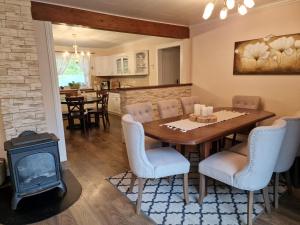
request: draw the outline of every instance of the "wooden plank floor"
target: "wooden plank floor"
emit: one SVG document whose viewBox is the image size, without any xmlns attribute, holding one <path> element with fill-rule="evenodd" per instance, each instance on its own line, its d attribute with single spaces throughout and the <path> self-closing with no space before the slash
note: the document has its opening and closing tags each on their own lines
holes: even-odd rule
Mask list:
<svg viewBox="0 0 300 225">
<path fill-rule="evenodd" d="M 111 126 L 109 130 L 105 131 L 101 128 L 91 130 L 88 136 L 81 135 L 80 131 L 70 132 L 65 130 L 68 156 L 68 161 L 66 165 L 74 174 L 80 182 L 83 188 L 83 192 L 81 197 L 72 207 L 60 214 L 47 220 L 35 224 L 38 225 L 144 225 L 153 224 L 147 217 L 135 215 L 134 207 L 126 197 L 125 197 L 104 179 L 110 176 L 115 175 L 128 170 L 128 163 L 125 148 L 121 141 L 121 126 L 119 117 L 111 116 Z M 289 195 L 282 197 L 279 210 L 272 210 L 272 214 L 268 215 L 264 214 L 257 219 L 255 224 L 260 225 L 293 225 L 300 224 L 300 199 Z"/>
</svg>

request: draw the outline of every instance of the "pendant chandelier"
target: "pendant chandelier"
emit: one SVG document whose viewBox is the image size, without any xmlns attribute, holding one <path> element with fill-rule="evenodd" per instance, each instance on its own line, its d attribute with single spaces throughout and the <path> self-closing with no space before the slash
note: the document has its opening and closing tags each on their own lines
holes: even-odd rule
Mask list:
<svg viewBox="0 0 300 225">
<path fill-rule="evenodd" d="M 81 55 L 82 56 L 86 56 L 84 55 L 90 56 L 90 52 L 88 52 L 80 51 L 80 54 L 78 48 L 80 47 L 77 44 L 77 38 L 76 40 L 77 35 L 76 34 L 72 34 L 74 41 L 74 43 L 72 47 L 73 49 L 73 53 L 71 53 L 71 57 L 75 60 L 76 63 L 79 63 Z M 67 50 L 65 53 L 64 51 L 64 56 L 68 56 L 70 54 Z"/>
<path fill-rule="evenodd" d="M 230 10 L 233 10 L 237 5 L 237 10 L 240 15 L 244 15 L 247 14 L 248 10 L 249 9 L 254 7 L 256 5 L 255 4 L 254 0 L 224 0 L 224 7 L 220 10 L 219 17 L 221 20 L 225 20 L 227 18 L 229 9 Z M 217 0 L 213 0 L 215 1 L 210 1 L 206 4 L 202 18 L 206 20 L 209 19 L 212 14 L 214 9 L 217 2 Z"/>
</svg>

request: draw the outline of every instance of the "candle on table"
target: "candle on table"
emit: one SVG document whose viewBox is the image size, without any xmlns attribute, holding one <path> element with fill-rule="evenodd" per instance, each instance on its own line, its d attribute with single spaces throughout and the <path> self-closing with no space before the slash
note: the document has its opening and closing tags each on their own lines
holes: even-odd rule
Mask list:
<svg viewBox="0 0 300 225">
<path fill-rule="evenodd" d="M 208 106 L 206 107 L 208 112 L 207 111 L 208 115 L 212 115 L 213 113 L 213 106 Z"/>
<path fill-rule="evenodd" d="M 201 113 L 201 105 L 199 104 L 194 104 L 194 114 L 196 115 L 200 115 Z"/>
<path fill-rule="evenodd" d="M 203 108 L 207 105 L 202 104 L 200 104 L 200 115 L 202 115 L 202 112 Z"/>
<path fill-rule="evenodd" d="M 207 107 L 203 107 L 202 110 L 201 115 L 204 116 L 208 116 L 208 108 Z"/>
</svg>

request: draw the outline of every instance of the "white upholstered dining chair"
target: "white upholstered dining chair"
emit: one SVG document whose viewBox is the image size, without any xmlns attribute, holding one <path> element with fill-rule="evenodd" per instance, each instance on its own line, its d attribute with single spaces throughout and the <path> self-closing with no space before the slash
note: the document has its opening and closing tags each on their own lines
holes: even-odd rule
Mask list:
<svg viewBox="0 0 300 225">
<path fill-rule="evenodd" d="M 184 176 L 184 182 L 183 189 L 185 202 L 188 203 L 189 202 L 188 191 L 188 173 L 190 169 L 190 165 L 189 161 L 174 149 L 169 147 L 164 147 L 152 149 L 148 151 L 145 151 L 144 140 L 144 131 L 143 127 L 141 123 L 134 120 L 131 115 L 127 114 L 122 117 L 122 126 L 124 134 L 127 152 L 130 168 L 133 174 L 131 181 L 130 187 L 129 191 L 132 191 L 136 176 L 138 179 L 138 196 L 136 209 L 136 213 L 139 214 L 141 208 L 142 196 L 145 180 L 149 178 L 152 179 L 159 178 L 181 174 L 185 175 Z"/>
<path fill-rule="evenodd" d="M 170 117 L 174 117 L 179 115 L 178 102 L 176 99 L 172 99 L 170 100 L 166 100 L 160 101 L 157 103 L 158 109 L 159 114 L 161 119 L 169 118 Z"/>
<path fill-rule="evenodd" d="M 126 112 L 131 115 L 134 119 L 135 120 L 141 123 L 150 122 L 153 120 L 153 114 L 152 103 L 150 102 L 147 102 L 143 103 L 139 103 L 128 105 L 125 106 Z M 148 149 L 149 149 L 162 146 L 162 143 L 159 141 L 155 139 L 149 137 L 145 137 L 145 148 Z"/>
<path fill-rule="evenodd" d="M 183 112 L 183 114 L 189 114 L 193 113 L 194 108 L 194 104 L 200 104 L 200 102 L 201 102 L 199 97 L 197 96 L 191 96 L 189 97 L 182 97 L 180 98 L 182 106 Z"/>
<path fill-rule="evenodd" d="M 285 173 L 289 192 L 292 192 L 292 187 L 290 175 L 289 171 L 293 164 L 298 153 L 300 146 L 300 116 L 295 116 L 293 117 L 283 117 L 282 119 L 286 121 L 287 123 L 287 127 L 285 136 L 277 162 L 274 171 L 275 175 L 274 194 L 274 204 L 275 208 L 278 208 L 278 195 L 279 177 L 280 173 Z"/>
<path fill-rule="evenodd" d="M 276 165 L 274 169 L 275 176 L 274 191 L 274 204 L 275 208 L 278 208 L 278 201 L 279 195 L 278 197 L 279 178 L 280 174 L 285 172 L 287 184 L 289 192 L 292 192 L 292 188 L 289 170 L 292 166 L 296 157 L 297 157 L 300 147 L 300 114 L 296 116 L 286 117 L 282 117 L 281 119 L 285 120 L 287 124 L 286 127 L 286 131 L 280 151 Z M 235 146 L 229 150 L 247 157 L 249 153 L 247 147 L 247 143 L 242 143 Z"/>
<path fill-rule="evenodd" d="M 246 109 L 251 109 L 256 110 L 260 109 L 261 105 L 261 98 L 258 96 L 251 96 L 237 95 L 232 97 L 232 106 L 233 108 Z M 243 141 L 247 140 L 250 130 L 254 128 L 255 127 L 251 127 L 243 129 L 242 130 L 233 134 L 232 141 L 232 146 L 235 144 L 237 139 L 242 142 Z"/>
<path fill-rule="evenodd" d="M 263 189 L 263 194 L 267 211 L 270 212 L 270 207 L 267 187 L 273 173 L 280 151 L 282 143 L 286 130 L 286 122 L 283 120 L 277 120 L 272 126 L 260 127 L 253 129 L 250 134 L 247 148 L 249 152 L 249 157 L 234 152 L 226 151 L 220 152 L 215 154 L 200 162 L 199 165 L 200 180 L 199 189 L 199 203 L 202 203 L 205 195 L 205 176 L 207 176 L 239 189 L 248 191 L 248 214 L 247 219 L 248 225 L 252 225 L 253 199 L 253 192 L 259 190 Z"/>
</svg>

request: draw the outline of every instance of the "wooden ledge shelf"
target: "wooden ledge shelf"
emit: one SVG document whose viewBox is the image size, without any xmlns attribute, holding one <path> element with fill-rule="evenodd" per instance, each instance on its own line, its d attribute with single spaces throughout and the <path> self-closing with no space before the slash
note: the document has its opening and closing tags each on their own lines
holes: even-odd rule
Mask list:
<svg viewBox="0 0 300 225">
<path fill-rule="evenodd" d="M 119 91 L 132 91 L 137 90 L 152 89 L 169 88 L 174 87 L 191 86 L 192 86 L 192 83 L 187 83 L 185 84 L 178 84 L 162 85 L 156 85 L 146 86 L 136 87 L 120 88 L 116 89 Z"/>
</svg>

